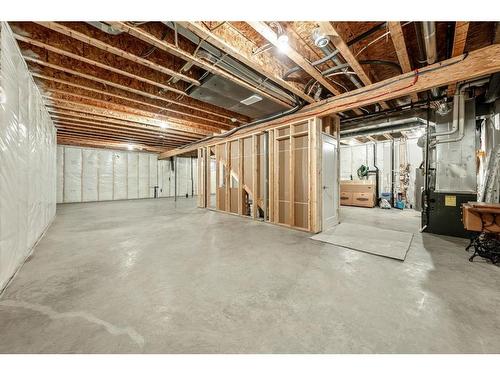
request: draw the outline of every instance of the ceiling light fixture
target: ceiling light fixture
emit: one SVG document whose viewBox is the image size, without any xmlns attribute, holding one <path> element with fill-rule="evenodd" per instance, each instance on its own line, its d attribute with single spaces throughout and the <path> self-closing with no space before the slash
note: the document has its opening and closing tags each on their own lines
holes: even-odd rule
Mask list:
<svg viewBox="0 0 500 375">
<path fill-rule="evenodd" d="M 329 37 L 324 33 L 320 27 L 318 27 L 313 30 L 312 34 L 312 38 L 314 42 L 314 43 L 317 47 L 322 48 L 326 47 L 330 41 Z"/>
<path fill-rule="evenodd" d="M 133 150 L 134 148 L 134 146 L 133 145 L 129 143 L 128 145 L 127 143 L 127 149 L 129 150 Z"/>
<path fill-rule="evenodd" d="M 160 128 L 165 129 L 169 127 L 168 123 L 164 122 L 163 122 L 161 123 L 160 124 Z"/>
<path fill-rule="evenodd" d="M 277 37 L 277 39 L 278 49 L 282 52 L 286 52 L 289 47 L 289 39 L 287 35 L 286 34 L 282 34 Z"/>
</svg>

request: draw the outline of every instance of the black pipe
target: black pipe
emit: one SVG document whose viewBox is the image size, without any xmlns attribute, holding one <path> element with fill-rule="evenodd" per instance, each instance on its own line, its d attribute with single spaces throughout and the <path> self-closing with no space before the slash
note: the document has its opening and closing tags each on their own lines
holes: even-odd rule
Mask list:
<svg viewBox="0 0 500 375">
<path fill-rule="evenodd" d="M 423 100 L 416 102 L 414 102 L 400 106 L 377 112 L 364 115 L 354 116 L 347 119 L 341 121 L 341 124 L 345 124 L 351 122 L 359 120 L 363 120 L 370 119 L 374 117 L 388 117 L 384 116 L 395 112 L 400 112 L 403 110 L 410 110 L 422 108 L 427 108 L 427 99 Z M 443 99 L 447 95 L 443 95 L 436 99 L 438 100 Z"/>
<path fill-rule="evenodd" d="M 373 153 L 374 163 L 374 167 L 376 171 L 376 199 L 377 205 L 380 196 L 379 187 L 379 169 L 377 165 L 377 159 L 376 154 L 377 148 L 377 144 L 378 143 L 374 142 Z"/>
<path fill-rule="evenodd" d="M 487 103 L 491 103 L 497 100 L 500 96 L 500 73 L 496 73 L 491 76 L 487 91 L 485 95 L 485 99 L 484 102 Z"/>
<path fill-rule="evenodd" d="M 362 60 L 358 62 L 363 65 L 363 64 L 374 65 L 385 65 L 389 67 L 393 68 L 398 71 L 399 74 L 403 74 L 401 66 L 397 63 L 391 61 L 381 60 Z"/>
<path fill-rule="evenodd" d="M 429 185 L 430 175 L 429 177 L 430 163 L 429 153 L 430 147 L 430 114 L 431 112 L 429 99 L 427 99 L 427 123 L 426 136 L 424 173 L 424 188 L 422 200 L 422 215 L 425 216 L 425 223 L 423 223 L 422 228 L 426 228 L 429 223 L 430 215 L 429 209 L 430 200 L 430 190 Z M 421 218 L 424 219 L 424 217 Z"/>
<path fill-rule="evenodd" d="M 391 206 L 394 207 L 395 205 L 395 199 L 394 195 L 395 189 L 395 170 L 394 159 L 395 155 L 394 148 L 394 139 L 392 139 L 391 146 Z"/>
</svg>

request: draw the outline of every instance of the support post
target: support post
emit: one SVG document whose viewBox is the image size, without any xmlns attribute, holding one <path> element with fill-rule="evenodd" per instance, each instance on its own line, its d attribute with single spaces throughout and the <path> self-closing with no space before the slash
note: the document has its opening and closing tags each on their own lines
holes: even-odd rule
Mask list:
<svg viewBox="0 0 500 375">
<path fill-rule="evenodd" d="M 268 211 L 269 204 L 268 200 L 269 190 L 269 132 L 265 131 L 263 135 L 263 145 L 264 169 L 263 174 L 264 182 L 263 201 L 264 221 L 270 220 L 270 217 L 268 217 Z"/>
<path fill-rule="evenodd" d="M 177 201 L 177 177 L 178 157 L 176 156 L 174 156 L 174 201 Z"/>
</svg>

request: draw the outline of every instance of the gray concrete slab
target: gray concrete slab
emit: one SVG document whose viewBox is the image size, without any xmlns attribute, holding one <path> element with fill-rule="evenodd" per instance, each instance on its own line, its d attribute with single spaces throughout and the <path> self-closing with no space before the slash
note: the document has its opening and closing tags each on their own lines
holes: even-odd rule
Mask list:
<svg viewBox="0 0 500 375">
<path fill-rule="evenodd" d="M 311 240 L 309 234 L 230 215 L 195 208 L 193 200 L 160 199 L 61 205 L 54 223 L 10 286 L 0 298 L 0 352 L 7 353 L 469 353 L 500 352 L 500 269 L 487 263 L 469 263 L 464 240 L 418 233 L 418 218 L 412 211 L 384 213 L 377 209 L 342 209 L 343 221 L 360 222 L 392 229 L 397 225 L 416 233 L 405 263 Z"/>
</svg>

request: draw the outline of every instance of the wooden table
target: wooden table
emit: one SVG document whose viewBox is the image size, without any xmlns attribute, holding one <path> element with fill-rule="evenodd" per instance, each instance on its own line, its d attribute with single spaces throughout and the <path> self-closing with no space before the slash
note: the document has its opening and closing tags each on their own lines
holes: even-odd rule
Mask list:
<svg viewBox="0 0 500 375">
<path fill-rule="evenodd" d="M 489 260 L 495 264 L 500 262 L 500 204 L 477 202 L 469 202 L 462 205 L 462 220 L 464 224 L 464 228 L 469 231 L 477 232 L 477 235 L 472 238 L 470 244 L 466 247 L 467 252 L 471 247 L 475 250 L 469 260 L 472 261 L 478 255 Z"/>
</svg>

